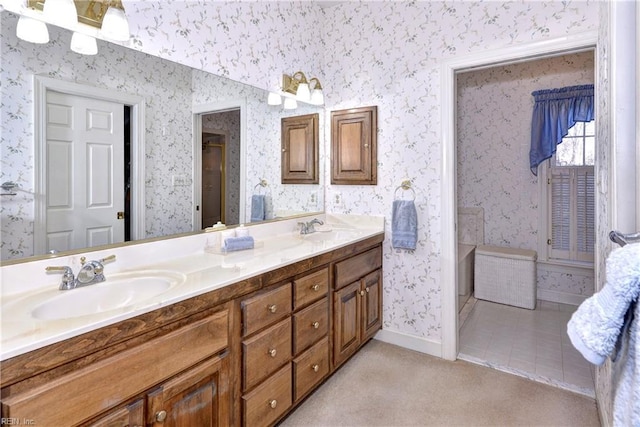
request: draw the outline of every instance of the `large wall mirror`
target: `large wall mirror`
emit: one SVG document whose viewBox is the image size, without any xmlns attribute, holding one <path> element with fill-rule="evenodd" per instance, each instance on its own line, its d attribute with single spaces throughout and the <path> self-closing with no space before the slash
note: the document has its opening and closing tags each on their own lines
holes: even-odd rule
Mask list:
<svg viewBox="0 0 640 427">
<path fill-rule="evenodd" d="M 104 41 L 98 41 L 98 54 L 94 56 L 79 55 L 69 50 L 71 32 L 49 25 L 50 43 L 41 45 L 24 42 L 15 36 L 17 16 L 4 10 L 1 14 L 2 165 L 0 183 L 11 181 L 19 184 L 14 195 L 2 195 L 2 262 L 46 254 L 58 244 L 63 249 L 71 237 L 51 229 L 59 208 L 81 204 L 85 207 L 71 218 L 76 229 L 95 213 L 100 205 L 110 204 L 109 197 L 125 202 L 107 215 L 122 217 L 123 241 L 162 237 L 200 230 L 220 220 L 228 224 L 251 223 L 251 199 L 256 191 L 267 196 L 266 221 L 324 210 L 323 174 L 321 169 L 319 184 L 284 185 L 280 183 L 280 127 L 282 117 L 319 113 L 320 136 L 326 119 L 322 107 L 306 106 L 286 111 L 280 106 L 266 105 L 267 92 L 260 89 Z M 125 136 L 124 148 L 119 150 L 99 141 L 79 159 L 73 148 L 61 143 L 68 139 L 63 128 L 71 123 L 80 129 L 118 127 Z M 72 249 L 103 245 L 110 231 L 83 232 L 86 244 Z M 76 117 L 69 105 L 113 97 L 116 104 L 104 107 L 92 104 Z M 112 177 L 105 173 L 109 162 L 118 162 L 122 176 Z M 115 114 L 100 114 L 112 107 Z M 81 194 L 74 194 L 76 187 L 81 188 Z M 82 180 L 83 186 L 70 185 Z M 66 229 L 63 220 L 59 230 Z"/>
</svg>

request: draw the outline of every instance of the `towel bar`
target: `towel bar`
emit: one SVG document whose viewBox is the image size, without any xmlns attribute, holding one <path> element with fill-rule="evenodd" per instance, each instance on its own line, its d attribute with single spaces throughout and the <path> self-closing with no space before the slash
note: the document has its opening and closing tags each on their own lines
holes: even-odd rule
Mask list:
<svg viewBox="0 0 640 427">
<path fill-rule="evenodd" d="M 631 243 L 640 242 L 640 232 L 625 234 L 615 230 L 614 230 L 609 233 L 610 239 L 621 246 L 625 246 L 627 244 Z"/>
</svg>

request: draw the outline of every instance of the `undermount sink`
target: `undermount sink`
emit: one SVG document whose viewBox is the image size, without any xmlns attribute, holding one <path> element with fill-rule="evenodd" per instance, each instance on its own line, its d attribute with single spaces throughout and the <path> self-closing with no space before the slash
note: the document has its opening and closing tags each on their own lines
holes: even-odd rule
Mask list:
<svg viewBox="0 0 640 427">
<path fill-rule="evenodd" d="M 55 292 L 48 297 L 42 296 L 43 301 L 36 305 L 31 312 L 33 318 L 44 320 L 53 320 L 71 318 L 101 313 L 134 305 L 158 296 L 185 281 L 186 276 L 180 273 L 162 270 L 146 270 L 137 272 L 118 273 L 108 276 L 104 282 L 75 289 Z"/>
</svg>

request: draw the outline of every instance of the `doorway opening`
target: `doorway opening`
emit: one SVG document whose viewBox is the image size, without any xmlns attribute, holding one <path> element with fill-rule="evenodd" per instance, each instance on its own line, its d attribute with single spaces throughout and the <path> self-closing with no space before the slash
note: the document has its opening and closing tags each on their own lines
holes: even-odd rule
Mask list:
<svg viewBox="0 0 640 427">
<path fill-rule="evenodd" d="M 243 204 L 242 197 L 243 193 L 242 188 L 244 181 L 242 174 L 244 169 L 242 160 L 243 156 L 243 134 L 242 105 L 226 108 L 210 106 L 203 112 L 195 114 L 194 151 L 194 230 L 204 229 L 213 225 L 219 221 L 227 225 L 236 225 L 242 222 L 241 208 Z"/>
</svg>

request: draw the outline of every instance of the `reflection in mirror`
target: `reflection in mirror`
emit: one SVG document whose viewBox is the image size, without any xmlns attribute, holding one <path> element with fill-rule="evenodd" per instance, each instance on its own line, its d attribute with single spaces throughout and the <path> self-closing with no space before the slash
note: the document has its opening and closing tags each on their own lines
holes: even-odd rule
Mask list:
<svg viewBox="0 0 640 427">
<path fill-rule="evenodd" d="M 109 243 L 109 231 L 83 232 L 86 244 L 73 247 L 65 229 L 79 229 L 80 217 L 69 216 L 56 231 L 44 218 L 78 202 L 70 184 L 87 183 L 76 175 L 88 165 L 95 168 L 93 176 L 105 176 L 113 148 L 97 142 L 81 161 L 66 142 L 72 138 L 55 133 L 71 118 L 64 91 L 46 90 L 40 116 L 47 118 L 49 123 L 36 124 L 34 76 L 88 88 L 84 98 L 94 99 L 96 93 L 109 93 L 121 98 L 115 110 L 122 115 L 124 133 L 131 138 L 130 147 L 123 150 L 121 183 L 108 184 L 99 179 L 90 182 L 82 192 L 89 195 L 89 207 L 81 215 L 90 217 L 95 206 L 110 203 L 111 186 L 120 188 L 124 202 L 115 209 L 114 217 L 123 216 L 123 234 L 118 240 L 148 239 L 199 230 L 220 220 L 228 224 L 250 223 L 251 195 L 263 179 L 269 184 L 260 190 L 268 199 L 265 220 L 323 210 L 322 169 L 319 185 L 281 185 L 280 180 L 280 121 L 282 117 L 320 112 L 320 130 L 325 125 L 321 107 L 308 106 L 285 112 L 280 106 L 268 106 L 266 91 L 113 44 L 99 41 L 99 53 L 93 57 L 80 55 L 68 50 L 71 33 L 49 25 L 50 43 L 42 45 L 27 43 L 15 37 L 17 16 L 6 11 L 1 13 L 2 145 L 2 166 L 0 182 L 11 181 L 18 183 L 16 195 L 2 198 L 2 262 L 43 254 L 53 249 L 62 250 Z M 96 127 L 112 125 L 110 115 L 85 115 Z M 128 99 L 141 99 L 141 108 Z M 205 172 L 218 168 L 217 176 Z"/>
</svg>

